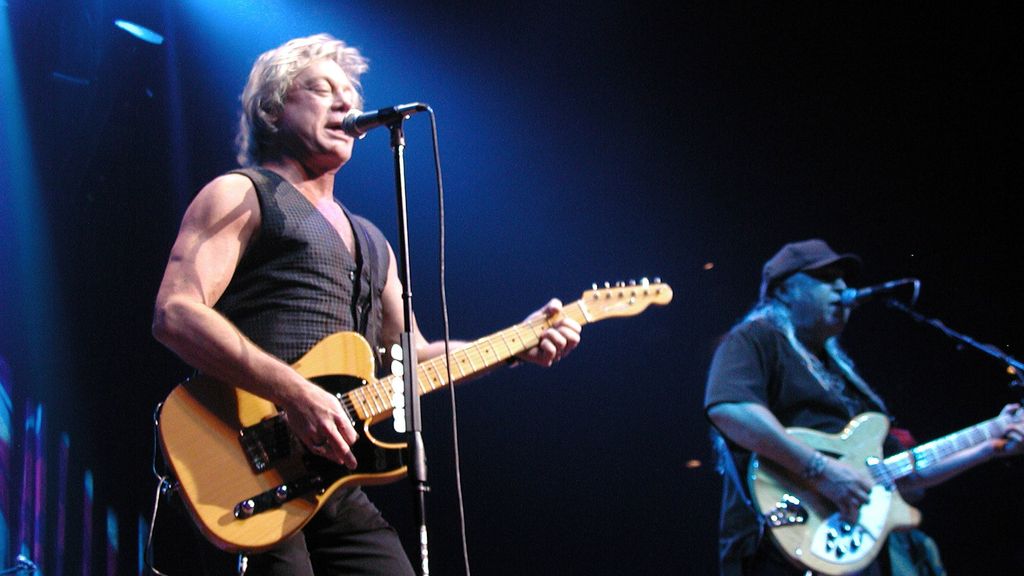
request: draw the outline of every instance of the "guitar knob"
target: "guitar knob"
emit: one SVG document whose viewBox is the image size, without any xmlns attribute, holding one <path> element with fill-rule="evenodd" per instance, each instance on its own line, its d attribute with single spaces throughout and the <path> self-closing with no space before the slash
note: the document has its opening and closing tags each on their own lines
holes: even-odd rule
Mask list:
<svg viewBox="0 0 1024 576">
<path fill-rule="evenodd" d="M 234 515 L 237 519 L 246 519 L 251 517 L 255 511 L 255 503 L 252 499 L 248 499 L 235 506 Z"/>
<path fill-rule="evenodd" d="M 289 496 L 288 485 L 282 484 L 276 488 L 275 493 L 275 500 L 279 503 L 283 503 L 288 500 Z"/>
<path fill-rule="evenodd" d="M 855 530 L 852 536 L 850 546 L 851 550 L 855 551 L 860 548 L 863 543 L 863 531 L 859 529 Z"/>
</svg>

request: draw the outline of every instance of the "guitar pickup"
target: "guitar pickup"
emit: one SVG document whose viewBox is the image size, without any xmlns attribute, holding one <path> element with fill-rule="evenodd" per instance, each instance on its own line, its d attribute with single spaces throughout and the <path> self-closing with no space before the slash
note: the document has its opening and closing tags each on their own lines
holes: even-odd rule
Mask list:
<svg viewBox="0 0 1024 576">
<path fill-rule="evenodd" d="M 273 417 L 265 419 L 257 424 L 241 429 L 239 435 L 239 441 L 249 461 L 250 465 L 256 473 L 261 473 L 268 469 L 274 462 L 287 457 L 291 455 L 291 435 L 282 416 L 278 415 Z"/>
<path fill-rule="evenodd" d="M 798 498 L 789 494 L 784 494 L 772 509 L 768 510 L 765 514 L 769 526 L 776 527 L 804 524 L 808 518 L 807 512 Z"/>
</svg>

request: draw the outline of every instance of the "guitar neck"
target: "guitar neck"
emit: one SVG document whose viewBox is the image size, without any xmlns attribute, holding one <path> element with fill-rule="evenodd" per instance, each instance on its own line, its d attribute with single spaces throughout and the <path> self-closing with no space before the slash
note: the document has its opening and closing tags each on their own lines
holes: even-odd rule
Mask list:
<svg viewBox="0 0 1024 576">
<path fill-rule="evenodd" d="M 876 479 L 891 486 L 897 480 L 918 471 L 934 466 L 953 454 L 994 438 L 1000 437 L 1005 433 L 1010 416 L 999 416 L 918 446 L 910 450 L 887 458 L 871 469 Z"/>
<path fill-rule="evenodd" d="M 486 370 L 491 367 L 504 363 L 518 354 L 538 345 L 542 333 L 559 320 L 558 316 L 550 318 L 540 318 L 521 323 L 477 340 L 451 353 L 452 366 L 449 372 L 446 356 L 442 355 L 421 363 L 417 367 L 417 382 L 420 395 L 438 390 L 453 382 L 457 382 Z M 391 375 L 350 391 L 347 395 L 362 420 L 370 419 L 375 423 L 390 414 L 394 408 L 392 400 L 396 390 L 402 390 L 403 380 L 400 376 Z M 563 307 L 561 315 L 573 319 L 582 326 L 593 320 L 582 299 Z"/>
</svg>

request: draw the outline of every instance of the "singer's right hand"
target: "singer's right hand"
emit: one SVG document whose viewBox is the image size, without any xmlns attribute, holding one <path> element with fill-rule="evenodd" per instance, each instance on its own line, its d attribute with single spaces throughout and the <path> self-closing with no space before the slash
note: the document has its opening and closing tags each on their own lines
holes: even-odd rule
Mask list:
<svg viewBox="0 0 1024 576">
<path fill-rule="evenodd" d="M 826 457 L 826 464 L 821 476 L 814 481 L 814 488 L 836 505 L 844 522 L 855 523 L 858 517 L 860 507 L 868 501 L 873 482 L 864 472 L 857 470 L 845 463 L 833 458 Z"/>
<path fill-rule="evenodd" d="M 351 449 L 359 437 L 338 398 L 313 383 L 307 383 L 293 402 L 290 397 L 288 404 L 283 407 L 286 420 L 293 432 L 309 449 L 312 453 L 352 469 L 356 469 L 357 461 Z"/>
</svg>

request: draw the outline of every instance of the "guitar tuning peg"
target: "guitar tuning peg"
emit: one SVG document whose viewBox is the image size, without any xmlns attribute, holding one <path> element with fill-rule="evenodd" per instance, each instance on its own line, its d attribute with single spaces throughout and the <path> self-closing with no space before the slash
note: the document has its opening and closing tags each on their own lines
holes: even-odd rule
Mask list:
<svg viewBox="0 0 1024 576">
<path fill-rule="evenodd" d="M 661 278 L 659 277 L 654 277 L 653 282 L 653 283 L 657 284 L 661 284 L 662 282 Z"/>
<path fill-rule="evenodd" d="M 598 288 L 598 284 L 596 283 L 592 283 L 591 288 L 593 290 L 597 290 Z"/>
<path fill-rule="evenodd" d="M 637 284 L 636 280 L 632 279 L 628 281 L 628 285 L 632 287 L 632 286 L 636 286 Z"/>
<path fill-rule="evenodd" d="M 616 287 L 621 288 L 625 286 L 625 282 L 620 280 L 615 283 Z"/>
<path fill-rule="evenodd" d="M 609 288 L 611 287 L 611 284 L 608 282 L 604 282 L 604 288 L 608 289 Z"/>
</svg>

